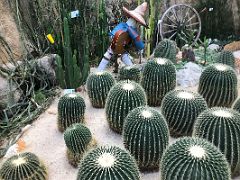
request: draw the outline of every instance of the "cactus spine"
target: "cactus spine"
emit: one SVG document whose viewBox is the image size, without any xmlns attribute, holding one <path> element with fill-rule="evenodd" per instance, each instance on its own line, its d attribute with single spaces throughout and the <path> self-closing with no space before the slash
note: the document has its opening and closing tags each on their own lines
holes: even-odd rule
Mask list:
<svg viewBox="0 0 240 180">
<path fill-rule="evenodd" d="M 169 132 L 167 124 L 163 116 L 157 111 L 152 108 L 148 107 L 138 107 L 129 112 L 128 116 L 125 119 L 123 131 L 123 139 L 125 148 L 129 150 L 132 155 L 134 156 L 137 162 L 140 169 L 145 170 L 149 170 L 158 168 L 163 152 L 166 148 L 168 144 L 169 140 Z"/>
<path fill-rule="evenodd" d="M 78 173 L 77 180 L 89 180 L 93 179 L 102 180 L 140 180 L 140 174 L 136 164 L 134 160 L 128 152 L 117 147 L 113 146 L 111 147 L 99 147 L 89 152 L 80 163 Z"/>
<path fill-rule="evenodd" d="M 235 68 L 235 59 L 233 53 L 230 51 L 222 51 L 219 56 L 217 60 L 217 63 L 220 63 L 228 65 L 232 67 L 233 68 Z"/>
<path fill-rule="evenodd" d="M 120 69 L 119 78 L 119 80 L 126 80 L 128 79 L 136 82 L 139 83 L 141 78 L 141 72 L 139 68 L 135 66 L 124 66 L 124 67 Z"/>
</svg>

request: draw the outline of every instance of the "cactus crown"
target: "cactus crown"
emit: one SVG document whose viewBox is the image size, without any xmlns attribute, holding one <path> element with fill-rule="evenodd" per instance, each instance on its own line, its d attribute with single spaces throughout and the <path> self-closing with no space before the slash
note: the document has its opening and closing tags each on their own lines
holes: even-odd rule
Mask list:
<svg viewBox="0 0 240 180">
<path fill-rule="evenodd" d="M 121 68 L 120 71 L 119 76 L 119 80 L 127 80 L 127 79 L 137 82 L 139 82 L 141 78 L 141 72 L 139 68 L 135 66 L 125 66 Z"/>
<path fill-rule="evenodd" d="M 230 51 L 222 51 L 219 56 L 217 60 L 217 63 L 220 63 L 228 65 L 234 68 L 235 66 L 235 59 L 233 53 Z"/>
</svg>

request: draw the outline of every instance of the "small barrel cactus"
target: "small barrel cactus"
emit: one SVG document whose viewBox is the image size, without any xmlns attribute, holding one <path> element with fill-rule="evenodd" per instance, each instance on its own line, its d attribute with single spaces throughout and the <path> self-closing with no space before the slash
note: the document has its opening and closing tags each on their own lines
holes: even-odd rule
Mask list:
<svg viewBox="0 0 240 180">
<path fill-rule="evenodd" d="M 85 109 L 86 107 L 84 100 L 80 95 L 73 93 L 69 94 L 67 94 L 61 97 L 58 104 L 58 127 L 59 131 L 63 132 L 66 128 L 75 123 L 82 123 L 84 120 Z"/>
<path fill-rule="evenodd" d="M 227 163 L 226 159 L 222 153 L 213 145 L 204 139 L 198 138 L 184 137 L 186 138 L 181 138 L 167 148 L 163 155 L 160 165 L 161 176 L 161 180 L 231 180 L 231 174 L 228 163 Z"/>
<path fill-rule="evenodd" d="M 143 77 L 141 83 L 147 95 L 148 103 L 149 106 L 160 106 L 162 100 L 166 93 L 172 90 L 176 87 L 176 71 L 175 67 L 171 61 L 163 58 L 155 58 L 153 59 L 148 61 L 143 71 Z"/>
<path fill-rule="evenodd" d="M 220 106 L 225 107 L 231 107 L 231 106 L 236 99 L 238 94 L 237 87 L 237 78 L 236 74 L 232 68 L 230 66 L 222 64 L 216 63 L 218 64 L 213 64 L 208 66 L 202 73 L 200 77 L 199 88 L 198 86 L 198 91 L 204 98 L 207 101 L 208 107 Z"/>
<path fill-rule="evenodd" d="M 77 180 L 90 180 L 94 179 L 99 180 L 140 180 L 140 174 L 136 163 L 131 155 L 127 152 L 126 151 L 114 146 L 108 147 L 103 146 L 105 147 L 99 147 L 89 152 L 80 163 L 78 173 Z"/>
<path fill-rule="evenodd" d="M 167 93 L 162 102 L 161 111 L 164 117 L 165 117 L 169 127 L 170 133 L 173 136 L 191 136 L 193 128 L 194 123 L 199 114 L 203 111 L 207 109 L 207 104 L 203 97 L 199 94 L 182 90 L 174 90 Z"/>
<path fill-rule="evenodd" d="M 121 134 L 123 126 L 124 120 L 124 119 L 131 110 L 137 107 L 146 105 L 147 104 L 146 95 L 143 88 L 137 83 L 133 81 L 125 80 L 126 81 L 121 81 L 117 83 L 117 84 L 113 86 L 108 95 L 105 108 L 106 112 L 107 119 L 111 129 Z"/>
<path fill-rule="evenodd" d="M 205 111 L 198 117 L 194 126 L 193 136 L 200 137 L 206 139 L 211 142 L 221 150 L 221 151 L 226 157 L 228 161 L 231 166 L 232 176 L 236 176 L 240 174 L 240 114 L 236 111 L 228 108 L 218 107 L 214 107 Z"/>
<path fill-rule="evenodd" d="M 129 112 L 128 116 L 126 118 L 124 123 L 123 134 L 123 139 L 125 148 L 129 150 L 130 152 L 135 158 L 137 162 L 140 169 L 145 170 L 150 170 L 154 169 L 159 168 L 159 165 L 163 152 L 166 148 L 169 142 L 169 132 L 167 124 L 163 116 L 156 110 L 152 108 L 146 106 L 144 107 L 140 107 L 136 108 Z"/>
<path fill-rule="evenodd" d="M 230 51 L 222 51 L 217 59 L 217 63 L 220 63 L 228 65 L 232 67 L 233 68 L 235 68 L 235 59 L 233 53 Z"/>
<path fill-rule="evenodd" d="M 87 81 L 86 86 L 87 84 L 87 90 L 90 101 L 93 107 L 98 108 L 104 108 L 106 99 L 109 92 L 111 88 L 115 83 L 114 77 L 109 73 L 105 71 L 101 71 L 103 72 L 96 72 L 89 75 Z"/>
<path fill-rule="evenodd" d="M 233 105 L 233 109 L 239 112 L 240 114 L 240 98 L 238 99 L 237 100 Z"/>
<path fill-rule="evenodd" d="M 119 76 L 119 80 L 126 80 L 128 79 L 136 82 L 139 83 L 141 78 L 141 72 L 139 68 L 140 67 L 134 66 L 125 66 L 121 68 L 120 71 Z"/>
<path fill-rule="evenodd" d="M 91 148 L 96 146 L 96 142 L 95 141 L 92 137 L 92 135 L 90 131 L 87 127 L 82 124 L 78 123 L 76 123 L 67 128 L 65 132 L 64 133 L 64 137 L 65 143 L 67 147 L 67 156 L 70 163 L 71 164 L 76 167 L 80 161 L 84 153 L 90 149 Z"/>
<path fill-rule="evenodd" d="M 170 60 L 174 63 L 176 63 L 177 46 L 176 45 L 175 41 L 169 40 L 170 39 L 165 39 L 159 43 L 156 47 L 154 51 L 154 57 L 157 57 L 166 58 Z"/>
<path fill-rule="evenodd" d="M 47 173 L 45 165 L 43 164 L 35 154 L 28 152 L 26 152 L 21 154 L 15 155 L 11 157 L 7 160 L 5 161 L 0 170 L 0 179 L 3 180 L 46 180 L 47 178 Z"/>
</svg>

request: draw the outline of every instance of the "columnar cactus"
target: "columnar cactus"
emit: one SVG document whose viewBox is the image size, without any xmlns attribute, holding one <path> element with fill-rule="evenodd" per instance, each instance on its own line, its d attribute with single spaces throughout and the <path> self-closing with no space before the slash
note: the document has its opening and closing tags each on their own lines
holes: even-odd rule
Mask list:
<svg viewBox="0 0 240 180">
<path fill-rule="evenodd" d="M 163 155 L 160 165 L 161 176 L 161 180 L 231 180 L 231 174 L 228 163 L 227 163 L 226 159 L 222 153 L 215 146 L 203 139 L 186 137 L 185 138 L 181 138 L 173 144 L 169 146 Z"/>
<path fill-rule="evenodd" d="M 164 117 L 165 117 L 169 127 L 170 133 L 173 136 L 191 136 L 193 128 L 194 123 L 199 114 L 203 111 L 207 109 L 207 104 L 203 97 L 196 93 L 186 91 L 182 90 L 174 90 L 167 93 L 162 102 L 161 111 Z"/>
<path fill-rule="evenodd" d="M 240 98 L 238 99 L 237 100 L 235 103 L 234 102 L 233 109 L 239 112 L 240 114 Z"/>
<path fill-rule="evenodd" d="M 231 166 L 232 176 L 236 176 L 240 174 L 240 115 L 237 111 L 227 108 L 215 107 L 205 111 L 198 117 L 194 126 L 193 136 L 200 137 L 206 139 L 211 142 L 221 150 L 226 157 L 228 161 Z"/>
<path fill-rule="evenodd" d="M 82 123 L 84 120 L 85 109 L 86 107 L 84 100 L 80 95 L 73 93 L 69 94 L 67 94 L 61 97 L 58 104 L 58 127 L 59 131 L 63 132 L 66 128 L 75 123 Z"/>
<path fill-rule="evenodd" d="M 154 57 L 157 57 L 166 58 L 170 60 L 174 63 L 176 63 L 176 56 L 177 52 L 176 43 L 174 41 L 167 39 L 165 39 L 159 43 L 156 47 L 154 51 Z"/>
<path fill-rule="evenodd" d="M 144 106 L 146 107 L 140 107 L 136 108 L 129 112 L 128 116 L 125 119 L 123 131 L 123 139 L 126 150 L 127 148 L 135 158 L 137 162 L 140 169 L 145 170 L 149 170 L 158 168 L 163 152 L 166 148 L 168 144 L 169 140 L 169 132 L 167 124 L 164 118 L 158 111 L 152 108 Z"/>
<path fill-rule="evenodd" d="M 76 167 L 80 161 L 84 153 L 95 146 L 96 146 L 96 142 L 92 137 L 92 135 L 90 131 L 87 127 L 82 124 L 78 123 L 76 123 L 67 128 L 65 132 L 64 133 L 64 137 L 65 143 L 67 147 L 67 156 L 70 163 L 71 164 Z"/>
<path fill-rule="evenodd" d="M 146 95 L 143 88 L 137 83 L 133 81 L 125 80 L 127 81 L 121 81 L 117 83 L 117 84 L 113 86 L 108 95 L 105 108 L 106 112 L 107 119 L 111 129 L 121 134 L 123 126 L 124 120 L 124 119 L 131 110 L 137 107 L 146 105 L 147 104 Z"/>
<path fill-rule="evenodd" d="M 220 63 L 228 65 L 232 67 L 233 68 L 235 68 L 235 59 L 233 53 L 230 51 L 222 51 L 217 59 L 217 63 Z"/>
<path fill-rule="evenodd" d="M 90 101 L 93 107 L 98 108 L 104 108 L 107 96 L 111 88 L 115 83 L 114 77 L 109 73 L 105 71 L 101 72 L 96 72 L 89 75 L 86 85 L 87 85 L 87 90 Z"/>
<path fill-rule="evenodd" d="M 125 66 L 121 68 L 120 71 L 119 76 L 119 80 L 128 80 L 126 79 L 132 80 L 136 82 L 140 82 L 141 76 L 141 72 L 139 68 L 135 66 Z"/>
<path fill-rule="evenodd" d="M 78 173 L 77 180 L 89 180 L 93 179 L 100 180 L 140 180 L 139 169 L 138 171 L 137 165 L 132 156 L 127 152 L 126 151 L 114 146 L 110 147 L 99 147 L 89 152 L 80 163 Z"/>
<path fill-rule="evenodd" d="M 3 180 L 46 180 L 47 178 L 47 173 L 45 165 L 43 164 L 35 154 L 28 152 L 26 152 L 21 154 L 15 155 L 11 157 L 7 160 L 5 161 L 0 170 L 0 179 Z"/>
<path fill-rule="evenodd" d="M 171 61 L 163 58 L 155 58 L 153 59 L 148 61 L 144 69 L 143 73 L 143 77 L 141 83 L 146 92 L 148 101 L 148 105 L 153 106 L 160 106 L 162 100 L 166 93 L 172 90 L 176 87 L 176 71 L 175 67 Z"/>
<path fill-rule="evenodd" d="M 198 91 L 204 98 L 207 101 L 208 107 L 218 106 L 227 107 L 231 107 L 231 106 L 237 97 L 238 92 L 237 89 L 237 78 L 236 74 L 233 69 L 229 66 L 228 65 L 220 64 L 216 63 L 218 64 L 209 65 L 202 73 L 200 77 L 199 88 L 198 86 Z"/>
</svg>

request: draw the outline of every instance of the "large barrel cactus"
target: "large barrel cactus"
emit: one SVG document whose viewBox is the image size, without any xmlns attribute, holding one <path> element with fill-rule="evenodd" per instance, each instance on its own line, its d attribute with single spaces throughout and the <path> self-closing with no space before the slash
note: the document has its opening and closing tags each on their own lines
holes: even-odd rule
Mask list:
<svg viewBox="0 0 240 180">
<path fill-rule="evenodd" d="M 170 133 L 173 136 L 191 136 L 193 128 L 193 125 L 196 119 L 201 112 L 207 109 L 207 104 L 203 97 L 200 95 L 196 93 L 190 92 L 183 90 L 174 90 L 167 93 L 162 102 L 161 111 L 164 117 L 165 117 L 169 127 Z"/>
<path fill-rule="evenodd" d="M 236 176 L 240 174 L 240 115 L 237 111 L 227 108 L 215 107 L 205 111 L 198 117 L 194 126 L 193 136 L 200 137 L 206 139 L 211 142 L 221 150 L 226 157 L 228 161 L 231 166 L 232 176 Z"/>
<path fill-rule="evenodd" d="M 222 153 L 213 145 L 207 141 L 203 139 L 199 138 L 195 138 L 185 137 L 186 138 L 181 138 L 173 144 L 168 147 L 163 156 L 160 165 L 161 176 L 161 180 L 231 180 L 231 174 L 228 163 L 227 163 L 226 159 Z"/>
<path fill-rule="evenodd" d="M 240 114 L 240 98 L 238 99 L 237 99 L 233 106 L 233 109 L 239 112 Z"/>
<path fill-rule="evenodd" d="M 233 53 L 230 51 L 222 51 L 217 59 L 217 61 L 215 62 L 225 64 L 231 66 L 233 68 L 235 68 L 235 59 Z"/>
<path fill-rule="evenodd" d="M 94 180 L 92 179 L 101 180 L 140 180 L 140 174 L 136 163 L 131 155 L 127 152 L 126 151 L 114 146 L 110 147 L 99 147 L 89 152 L 80 163 L 78 173 L 77 180 Z"/>
<path fill-rule="evenodd" d="M 154 57 L 157 57 L 166 58 L 170 60 L 174 63 L 176 63 L 176 59 L 177 49 L 176 43 L 174 41 L 167 39 L 165 39 L 159 43 L 156 47 L 154 51 Z"/>
<path fill-rule="evenodd" d="M 231 107 L 231 106 L 236 99 L 238 94 L 237 87 L 237 78 L 236 74 L 232 68 L 230 66 L 222 64 L 216 63 L 217 64 L 210 65 L 204 70 L 200 77 L 199 88 L 198 86 L 198 91 L 204 98 L 207 101 L 208 107 L 220 106 L 225 107 Z"/>
<path fill-rule="evenodd" d="M 176 87 L 176 71 L 175 67 L 171 61 L 163 58 L 155 58 L 153 59 L 148 61 L 144 69 L 143 73 L 143 77 L 141 83 L 146 92 L 149 106 L 160 106 L 162 100 L 166 93 L 172 90 Z"/>
<path fill-rule="evenodd" d="M 45 165 L 43 164 L 35 154 L 28 152 L 26 152 L 21 154 L 15 155 L 6 160 L 0 169 L 0 179 L 3 180 L 46 180 L 47 178 L 47 173 Z"/>
<path fill-rule="evenodd" d="M 108 95 L 105 108 L 106 112 L 107 119 L 111 129 L 121 134 L 123 126 L 124 120 L 124 119 L 131 110 L 137 107 L 146 105 L 147 104 L 146 95 L 143 88 L 137 83 L 133 81 L 125 80 L 127 81 L 121 81 L 115 85 L 113 86 Z"/>
<path fill-rule="evenodd" d="M 136 82 L 140 82 L 141 76 L 141 72 L 139 68 L 140 67 L 134 66 L 125 66 L 121 68 L 119 74 L 119 80 L 128 80 L 128 79 Z"/>
<path fill-rule="evenodd" d="M 65 143 L 67 147 L 67 156 L 70 163 L 71 164 L 76 167 L 80 161 L 84 153 L 95 146 L 96 146 L 96 142 L 92 137 L 92 135 L 90 131 L 87 127 L 82 124 L 78 123 L 76 123 L 67 128 L 65 132 L 64 133 L 64 137 Z"/>
<path fill-rule="evenodd" d="M 137 162 L 140 169 L 145 170 L 149 170 L 158 168 L 163 152 L 166 148 L 168 144 L 169 140 L 169 132 L 167 124 L 163 116 L 156 110 L 152 108 L 146 106 L 144 107 L 140 107 L 136 108 L 129 112 L 129 113 L 125 120 L 124 124 L 123 133 L 123 139 L 125 148 L 129 150 L 130 152 L 135 158 Z"/>
<path fill-rule="evenodd" d="M 63 132 L 66 128 L 75 123 L 82 123 L 84 120 L 85 109 L 86 107 L 84 100 L 79 94 L 71 93 L 72 94 L 67 94 L 61 97 L 58 104 L 58 127 L 59 131 Z"/>
<path fill-rule="evenodd" d="M 86 85 L 87 85 L 87 90 L 90 101 L 93 107 L 98 108 L 104 108 L 106 99 L 109 91 L 110 91 L 111 88 L 115 83 L 114 77 L 109 73 L 105 71 L 101 71 L 103 72 L 96 72 L 89 75 Z"/>
</svg>

